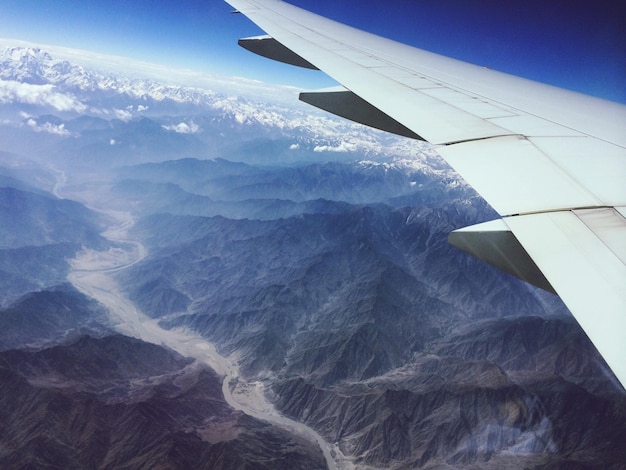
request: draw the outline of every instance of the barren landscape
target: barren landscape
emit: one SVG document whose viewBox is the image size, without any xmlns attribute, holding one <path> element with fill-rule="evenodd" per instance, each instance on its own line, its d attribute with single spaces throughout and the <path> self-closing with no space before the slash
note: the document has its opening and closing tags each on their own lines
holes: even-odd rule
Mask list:
<svg viewBox="0 0 626 470">
<path fill-rule="evenodd" d="M 173 350 L 185 357 L 193 358 L 210 367 L 223 378 L 222 392 L 227 403 L 236 410 L 242 411 L 248 415 L 276 425 L 290 432 L 304 437 L 319 445 L 324 454 L 329 469 L 349 469 L 354 467 L 337 447 L 329 444 L 314 430 L 300 422 L 288 418 L 280 414 L 265 395 L 265 387 L 262 381 L 248 382 L 239 376 L 237 362 L 218 354 L 214 345 L 186 328 L 163 329 L 158 320 L 150 318 L 138 310 L 136 306 L 126 298 L 111 274 L 130 267 L 147 257 L 147 251 L 141 242 L 128 239 L 128 231 L 134 223 L 131 214 L 109 211 L 104 214 L 118 223 L 104 231 L 102 235 L 123 248 L 113 248 L 105 252 L 85 249 L 79 252 L 76 258 L 70 261 L 72 270 L 68 275 L 68 280 L 81 292 L 105 306 L 110 317 L 113 328 L 120 333 L 150 343 L 163 346 Z M 55 190 L 58 196 L 60 188 L 55 186 Z"/>
<path fill-rule="evenodd" d="M 128 468 L 276 469 L 535 468 L 621 468 L 626 458 L 626 395 L 606 364 L 558 297 L 528 285 L 464 254 L 446 242 L 451 230 L 493 219 L 496 213 L 425 144 L 371 130 L 296 104 L 294 90 L 238 79 L 202 79 L 182 72 L 163 77 L 162 69 L 124 59 L 79 61 L 85 55 L 17 44 L 0 53 L 0 143 L 0 465 L 4 468 Z"/>
</svg>

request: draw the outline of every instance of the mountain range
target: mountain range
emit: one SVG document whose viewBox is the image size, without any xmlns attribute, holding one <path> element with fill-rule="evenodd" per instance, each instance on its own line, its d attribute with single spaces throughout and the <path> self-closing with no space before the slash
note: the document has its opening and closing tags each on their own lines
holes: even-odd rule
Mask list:
<svg viewBox="0 0 626 470">
<path fill-rule="evenodd" d="M 33 352 L 14 350 L 0 353 L 0 400 L 2 407 L 0 464 L 5 468 L 35 467 L 40 468 L 214 468 L 305 469 L 324 468 L 321 453 L 309 444 L 280 430 L 233 410 L 222 400 L 220 378 L 212 371 L 160 347 L 122 336 L 115 335 L 101 338 L 84 336 L 70 343 Z"/>
<path fill-rule="evenodd" d="M 6 149 L 23 152 L 26 138 L 20 130 L 35 131 L 38 143 L 28 149 L 41 155 L 49 150 L 52 142 L 54 152 L 60 152 L 56 145 L 60 141 L 67 145 L 61 153 L 98 153 L 99 159 L 90 160 L 91 165 L 103 163 L 102 158 L 119 158 L 120 152 L 127 161 L 169 159 L 183 156 L 226 157 L 237 160 L 243 159 L 272 164 L 284 162 L 336 159 L 343 155 L 353 160 L 355 154 L 372 156 L 391 153 L 404 156 L 415 153 L 404 139 L 399 139 L 336 119 L 298 103 L 296 90 L 291 88 L 277 88 L 241 79 L 205 76 L 200 79 L 166 70 L 155 76 L 146 78 L 150 73 L 145 64 L 130 62 L 107 64 L 104 60 L 96 68 L 77 64 L 51 55 L 40 47 L 6 47 L 0 54 L 0 115 L 13 133 L 3 133 Z M 73 138 L 80 137 L 79 147 L 68 145 Z M 151 143 L 139 138 L 149 136 Z"/>
<path fill-rule="evenodd" d="M 185 74 L 159 77 L 143 66 L 85 65 L 37 48 L 11 47 L 0 55 L 0 290 L 0 462 L 4 467 L 141 468 L 421 468 L 620 468 L 626 458 L 626 395 L 596 350 L 557 297 L 520 282 L 456 250 L 445 241 L 451 230 L 497 217 L 492 209 L 422 143 L 388 136 L 289 103 L 294 91 L 216 77 L 180 83 Z M 231 402 L 242 390 L 260 390 L 268 408 Z M 189 353 L 192 343 L 220 353 L 213 365 Z M 305 427 L 319 433 L 324 444 L 296 431 Z"/>
</svg>

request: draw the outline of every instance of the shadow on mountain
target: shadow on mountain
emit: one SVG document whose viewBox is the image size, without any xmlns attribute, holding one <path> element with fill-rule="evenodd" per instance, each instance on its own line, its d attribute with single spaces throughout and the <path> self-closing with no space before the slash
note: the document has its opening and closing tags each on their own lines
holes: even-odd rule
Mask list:
<svg viewBox="0 0 626 470">
<path fill-rule="evenodd" d="M 66 284 L 51 288 L 26 294 L 6 308 L 0 310 L 0 350 L 5 350 L 19 348 L 39 348 L 64 342 L 85 334 L 100 335 L 110 332 L 106 311 L 100 304 L 86 297 L 69 284 Z"/>
<path fill-rule="evenodd" d="M 202 335 L 238 363 L 241 379 L 259 380 L 279 411 L 312 427 L 363 468 L 553 469 L 622 468 L 626 458 L 626 394 L 559 299 L 522 283 L 452 248 L 446 241 L 449 231 L 498 216 L 427 148 L 414 141 L 391 137 L 287 103 L 296 93 L 233 79 L 202 88 L 135 76 L 132 70 L 98 71 L 57 58 L 40 49 L 14 47 L 0 53 L 0 78 L 22 93 L 10 93 L 0 108 L 0 467 L 6 468 L 324 468 L 325 462 L 316 446 L 228 407 L 222 396 L 221 376 L 161 347 L 110 334 L 107 311 L 65 284 L 71 260 L 82 247 L 106 251 L 113 244 L 100 236 L 103 219 L 77 202 L 55 198 L 58 193 L 106 211 L 119 211 L 132 236 L 148 248 L 148 257 L 117 272 L 116 279 L 139 309 L 167 328 L 184 327 Z"/>
<path fill-rule="evenodd" d="M 6 178 L 0 181 L 0 281 L 3 287 L 0 293 L 0 306 L 5 305 L 29 292 L 52 287 L 65 282 L 70 268 L 68 262 L 81 248 L 104 249 L 111 244 L 99 234 L 102 229 L 101 218 L 81 204 L 74 201 L 59 199 L 50 194 L 34 188 L 24 181 Z M 3 185 L 12 184 L 17 187 Z"/>
<path fill-rule="evenodd" d="M 99 339 L 84 337 L 73 343 L 36 352 L 8 351 L 0 353 L 0 396 L 2 445 L 0 452 L 0 464 L 5 468 L 198 468 L 319 469 L 326 468 L 321 452 L 304 441 L 231 409 L 223 399 L 220 378 L 212 371 L 160 347 L 122 336 L 110 336 Z"/>
</svg>

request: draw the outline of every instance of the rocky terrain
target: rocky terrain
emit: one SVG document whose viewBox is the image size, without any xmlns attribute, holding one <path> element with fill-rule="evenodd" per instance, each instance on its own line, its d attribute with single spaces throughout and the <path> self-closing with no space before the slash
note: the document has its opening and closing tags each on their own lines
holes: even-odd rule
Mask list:
<svg viewBox="0 0 626 470">
<path fill-rule="evenodd" d="M 12 350 L 0 353 L 0 396 L 2 445 L 0 449 L 0 464 L 5 468 L 146 468 L 303 469 L 324 468 L 324 461 L 320 452 L 309 444 L 269 425 L 232 410 L 223 400 L 220 378 L 211 370 L 157 346 L 120 336 L 109 336 L 99 339 L 86 336 L 71 344 L 30 352 Z"/>
<path fill-rule="evenodd" d="M 372 379 L 346 382 L 333 386 L 320 386 L 313 380 L 297 377 L 287 377 L 272 388 L 280 407 L 288 414 L 323 430 L 329 439 L 339 442 L 346 452 L 359 455 L 358 462 L 376 467 L 389 465 L 400 468 L 428 468 L 446 464 L 454 468 L 620 468 L 626 455 L 615 443 L 624 436 L 624 400 L 614 388 L 607 387 L 605 372 L 598 366 L 599 358 L 588 340 L 572 321 L 525 317 L 513 320 L 506 319 L 477 324 L 460 334 L 443 338 L 428 352 L 417 355 L 409 364 Z"/>
<path fill-rule="evenodd" d="M 449 231 L 496 217 L 490 208 L 427 148 L 413 141 L 384 135 L 285 103 L 286 90 L 219 78 L 180 84 L 181 74 L 165 78 L 136 64 L 92 66 L 34 48 L 12 47 L 0 54 L 0 415 L 0 466 L 8 468 L 322 468 L 334 463 L 339 468 L 620 468 L 626 460 L 626 394 L 559 299 L 518 281 L 454 249 L 446 241 Z M 194 338 L 236 366 L 216 372 L 205 362 L 181 355 L 163 345 L 175 338 Z M 233 407 L 224 398 L 260 389 L 267 407 Z M 322 435 L 327 446 L 288 431 L 289 417 Z M 330 459 L 321 450 L 335 449 Z"/>
<path fill-rule="evenodd" d="M 467 217 L 487 217 L 490 211 L 467 192 L 456 198 L 463 188 L 449 188 L 446 203 L 432 196 L 435 208 L 393 207 L 398 196 L 379 192 L 367 205 L 328 200 L 316 211 L 310 205 L 298 215 L 273 218 L 262 210 L 258 219 L 151 214 L 140 220 L 133 232 L 148 246 L 151 256 L 119 276 L 137 306 L 167 327 L 190 327 L 219 346 L 222 353 L 238 356 L 243 373 L 251 380 L 264 380 L 271 385 L 271 398 L 282 412 L 311 426 L 362 466 L 409 468 L 449 465 L 455 468 L 502 468 L 508 465 L 553 468 L 582 465 L 618 467 L 625 456 L 615 444 L 624 434 L 624 396 L 594 347 L 555 297 L 528 287 L 459 253 L 445 242 L 451 228 L 468 224 Z M 310 176 L 308 186 L 317 188 L 312 197 L 334 193 L 328 186 L 347 191 L 352 183 L 367 193 L 368 187 L 359 176 L 352 179 L 347 165 L 340 165 L 333 174 L 324 173 L 322 185 Z M 291 194 L 290 186 L 271 173 L 261 186 L 271 195 Z M 600 417 L 603 424 L 593 431 L 588 425 Z M 152 212 L 139 196 L 137 208 Z"/>
<path fill-rule="evenodd" d="M 0 294 L 0 307 L 14 301 L 22 295 L 34 290 L 54 286 L 64 282 L 69 269 L 67 262 L 82 246 L 105 250 L 109 243 L 100 235 L 104 220 L 78 202 L 60 199 L 41 188 L 47 187 L 51 189 L 55 180 L 54 174 L 41 169 L 30 171 L 31 163 L 15 165 L 15 156 L 5 156 L 5 165 L 0 158 L 0 280 L 2 287 Z"/>
<path fill-rule="evenodd" d="M 0 351 L 21 348 L 34 349 L 70 341 L 87 334 L 98 336 L 113 332 L 106 327 L 107 317 L 105 309 L 93 300 L 86 298 L 79 293 L 70 285 L 65 283 L 42 290 L 37 290 L 24 295 L 8 306 L 0 310 Z"/>
</svg>

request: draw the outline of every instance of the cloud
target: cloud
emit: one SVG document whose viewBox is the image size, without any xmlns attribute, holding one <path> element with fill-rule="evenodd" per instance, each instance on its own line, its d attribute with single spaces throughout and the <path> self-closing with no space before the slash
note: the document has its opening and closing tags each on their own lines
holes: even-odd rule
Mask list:
<svg viewBox="0 0 626 470">
<path fill-rule="evenodd" d="M 188 124 L 184 122 L 182 122 L 176 125 L 161 126 L 165 129 L 169 131 L 173 131 L 177 133 L 186 134 L 193 134 L 199 132 L 201 128 L 197 124 L 192 121 Z"/>
<path fill-rule="evenodd" d="M 126 122 L 130 121 L 133 117 L 132 110 L 126 110 L 114 108 L 112 111 L 115 117 L 120 120 Z"/>
<path fill-rule="evenodd" d="M 300 147 L 300 145 L 296 143 L 297 144 L 294 144 L 290 145 L 289 149 L 292 150 L 298 150 Z"/>
<path fill-rule="evenodd" d="M 44 85 L 36 85 L 18 82 L 11 80 L 0 80 L 0 104 L 7 104 L 16 103 L 36 105 L 53 107 L 58 111 L 74 111 L 80 113 L 86 111 L 87 107 L 71 95 L 55 91 L 55 86 L 50 84 Z"/>
<path fill-rule="evenodd" d="M 336 146 L 325 145 L 321 146 L 317 146 L 314 148 L 314 152 L 351 152 L 357 150 L 357 145 L 352 143 L 346 142 L 342 142 Z"/>
<path fill-rule="evenodd" d="M 65 124 L 61 124 L 57 125 L 49 122 L 45 122 L 40 124 L 32 118 L 27 119 L 25 124 L 29 127 L 36 132 L 40 132 L 58 135 L 63 136 L 69 136 L 70 132 L 65 128 Z"/>
</svg>

